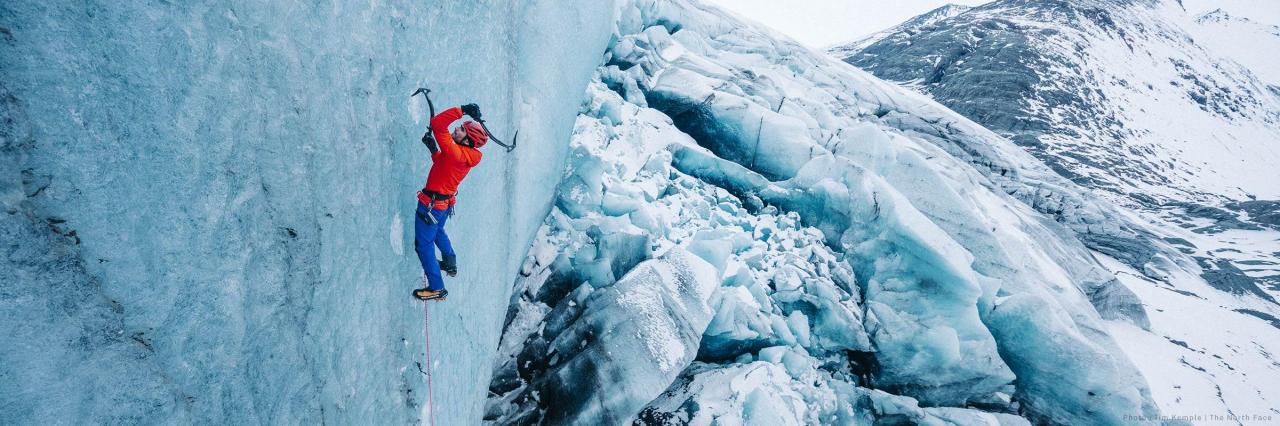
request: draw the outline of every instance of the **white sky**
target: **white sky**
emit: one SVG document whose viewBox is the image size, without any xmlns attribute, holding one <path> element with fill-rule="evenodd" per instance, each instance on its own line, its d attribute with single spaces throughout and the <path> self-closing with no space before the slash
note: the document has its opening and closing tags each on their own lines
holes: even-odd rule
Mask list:
<svg viewBox="0 0 1280 426">
<path fill-rule="evenodd" d="M 908 19 L 948 3 L 970 5 L 984 4 L 991 0 L 703 0 L 720 6 L 773 28 L 811 47 L 820 48 L 847 41 L 891 27 Z M 1280 0 L 1262 0 L 1279 3 Z"/>
</svg>

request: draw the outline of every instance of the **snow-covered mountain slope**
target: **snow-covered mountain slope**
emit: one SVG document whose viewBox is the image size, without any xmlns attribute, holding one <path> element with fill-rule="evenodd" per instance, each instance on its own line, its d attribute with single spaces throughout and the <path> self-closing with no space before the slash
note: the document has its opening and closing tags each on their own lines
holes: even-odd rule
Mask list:
<svg viewBox="0 0 1280 426">
<path fill-rule="evenodd" d="M 545 3 L 467 2 L 452 4 L 390 2 L 63 2 L 7 1 L 0 5 L 0 190 L 4 207 L 0 232 L 0 423 L 396 424 L 424 419 L 423 306 L 407 297 L 422 277 L 412 249 L 414 192 L 422 186 L 429 160 L 418 139 L 425 129 L 426 103 L 408 96 L 418 86 L 432 87 L 437 105 L 480 104 L 493 130 L 507 137 L 519 127 L 521 148 L 509 155 L 494 147 L 462 186 L 465 195 L 451 224 L 463 274 L 450 282 L 452 298 L 431 312 L 436 397 L 440 425 L 478 422 L 511 280 L 535 231 L 548 212 L 582 94 L 613 29 L 613 2 L 590 2 L 567 8 Z"/>
<path fill-rule="evenodd" d="M 1280 95 L 1272 91 L 1249 70 L 1199 45 L 1183 25 L 1191 20 L 1175 1 L 1147 0 L 1026 1 L 1004 0 L 984 5 L 930 26 L 927 31 L 896 33 L 845 59 L 884 78 L 916 86 L 946 105 L 984 125 L 1013 139 L 1077 182 L 1127 195 L 1135 193 L 1154 198 L 1137 200 L 1149 204 L 1172 200 L 1214 203 L 1226 199 L 1280 199 L 1280 170 L 1267 166 L 1280 159 Z"/>
<path fill-rule="evenodd" d="M 870 35 L 846 42 L 836 44 L 830 48 L 830 53 L 838 57 L 844 57 L 852 55 L 865 48 L 895 34 L 902 32 L 910 33 L 919 31 L 934 23 L 970 10 L 970 6 L 952 4 L 948 4 L 912 18 L 902 23 Z"/>
<path fill-rule="evenodd" d="M 1280 153 L 1280 90 L 1266 80 L 1277 71 L 1272 56 L 1255 54 L 1278 42 L 1272 27 L 1217 11 L 1193 18 L 1176 3 L 1163 1 L 1026 2 L 1001 0 L 939 22 L 920 33 L 898 33 L 847 57 L 846 61 L 922 91 L 980 123 L 1019 142 L 1063 174 L 1120 203 L 1137 209 L 1145 220 L 1196 230 L 1192 236 L 1164 235 L 1201 259 L 1211 282 L 1241 281 L 1245 284 L 1222 283 L 1224 287 L 1241 287 L 1266 299 L 1280 295 L 1280 259 L 1271 245 L 1223 250 L 1236 237 L 1220 235 L 1226 229 L 1268 232 L 1263 241 L 1280 238 L 1272 217 L 1280 208 L 1280 172 L 1272 167 Z"/>
<path fill-rule="evenodd" d="M 1266 47 L 1277 42 L 1267 25 L 1218 11 L 1194 16 L 1171 1 L 1001 1 L 974 8 L 915 32 L 898 32 L 863 48 L 838 53 L 845 61 L 924 93 L 985 126 L 1014 140 L 1058 171 L 1103 197 L 1123 206 L 1125 222 L 1170 244 L 1154 249 L 1170 259 L 1191 257 L 1196 265 L 1152 268 L 1106 263 L 1139 296 L 1151 315 L 1151 334 L 1143 339 L 1119 326 L 1122 344 L 1153 381 L 1153 393 L 1167 413 L 1259 413 L 1275 416 L 1280 367 L 1274 359 L 1280 289 L 1280 201 L 1280 173 L 1273 166 L 1280 149 L 1280 93 L 1269 79 L 1276 69 Z M 1213 328 L 1195 323 L 1213 317 Z"/>
<path fill-rule="evenodd" d="M 1195 16 L 1194 25 L 1188 25 L 1189 32 L 1195 37 L 1195 42 L 1215 54 L 1223 56 L 1243 65 L 1255 74 L 1274 93 L 1280 94 L 1280 56 L 1273 52 L 1280 52 L 1280 25 L 1254 21 L 1248 18 L 1233 15 L 1220 8 Z"/>
<path fill-rule="evenodd" d="M 1236 237 L 1221 234 L 1229 229 L 1267 233 L 1252 239 L 1273 240 L 1280 238 L 1273 216 L 1280 210 L 1280 171 L 1272 166 L 1280 157 L 1280 89 L 1264 80 L 1277 71 L 1270 55 L 1250 54 L 1278 42 L 1270 27 L 1218 11 L 1192 18 L 1175 1 L 1134 1 L 1036 2 L 1006 0 L 988 4 L 914 32 L 899 32 L 850 55 L 844 51 L 845 60 L 883 77 L 914 87 L 972 119 L 1016 141 L 1063 174 L 1104 196 L 1138 211 L 1140 222 L 1155 222 L 1195 230 L 1189 237 L 1177 232 L 1161 236 L 1196 256 L 1208 272 L 1206 278 L 1271 300 L 1280 294 L 1280 263 L 1274 245 L 1245 246 L 1223 251 Z"/>
<path fill-rule="evenodd" d="M 1275 3 L 1269 0 L 1180 0 L 1185 10 L 1195 16 L 1206 14 L 1218 10 L 1226 12 L 1234 17 L 1245 18 L 1255 22 L 1273 25 L 1280 25 L 1280 7 Z"/>
<path fill-rule="evenodd" d="M 1131 324 L 1139 334 L 1149 321 L 1139 303 L 1079 240 L 1089 229 L 1120 234 L 1127 221 L 1103 201 L 1091 198 L 1008 141 L 933 102 L 694 2 L 641 2 L 637 10 L 625 8 L 618 34 L 575 130 L 570 167 L 556 202 L 518 277 L 494 375 L 486 420 L 498 424 L 587 423 L 596 418 L 631 419 L 650 424 L 793 424 L 894 422 L 978 424 L 1121 424 L 1158 413 L 1141 375 L 1108 334 L 1109 324 Z M 679 287 L 669 279 L 646 279 L 653 264 L 672 253 L 691 253 L 715 269 L 715 289 L 686 301 L 686 291 L 645 292 L 632 283 L 643 279 L 665 288 Z M 679 327 L 622 327 L 598 319 L 606 308 L 613 318 L 642 318 Z M 608 381 L 600 377 L 659 377 L 670 384 Z M 1138 264 L 1179 268 L 1174 259 L 1157 254 Z M 714 312 L 698 337 L 697 329 L 704 307 Z"/>
</svg>

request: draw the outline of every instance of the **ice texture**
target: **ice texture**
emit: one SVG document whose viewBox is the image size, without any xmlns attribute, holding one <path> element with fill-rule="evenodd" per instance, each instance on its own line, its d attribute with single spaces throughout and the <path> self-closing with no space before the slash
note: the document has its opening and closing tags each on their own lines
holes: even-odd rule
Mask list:
<svg viewBox="0 0 1280 426">
<path fill-rule="evenodd" d="M 572 191 L 578 196 L 560 198 L 533 245 L 517 283 L 495 372 L 487 420 L 499 424 L 549 422 L 562 418 L 592 418 L 592 412 L 542 390 L 559 375 L 568 375 L 559 352 L 547 350 L 548 341 L 564 339 L 565 327 L 594 329 L 581 310 L 599 296 L 627 283 L 631 275 L 648 267 L 644 260 L 686 251 L 704 265 L 712 278 L 699 340 L 679 345 L 693 356 L 668 359 L 672 368 L 664 374 L 660 357 L 646 361 L 624 360 L 611 371 L 646 371 L 662 380 L 659 387 L 647 391 L 651 378 L 625 388 L 640 405 L 627 412 L 613 413 L 611 418 L 628 418 L 670 385 L 695 360 L 731 360 L 767 348 L 800 346 L 821 353 L 868 352 L 872 346 L 861 325 L 862 315 L 850 268 L 821 243 L 821 232 L 800 225 L 798 215 L 751 214 L 730 193 L 674 170 L 670 143 L 689 149 L 701 149 L 655 110 L 636 107 L 599 82 L 592 83 L 587 111 L 579 119 L 569 174 L 562 182 L 561 195 Z M 575 399 L 604 400 L 624 398 L 612 384 L 579 385 L 574 388 Z M 624 212 L 603 207 L 610 194 L 628 194 L 643 202 Z M 776 358 L 796 371 L 813 368 L 804 348 Z M 640 317 L 625 305 L 614 304 L 608 316 L 639 322 L 654 320 L 652 315 Z M 584 351 L 600 351 L 614 347 L 600 339 L 579 339 Z M 645 356 L 646 343 L 629 344 L 627 356 Z M 582 181 L 595 181 L 596 194 L 583 193 Z"/>
<path fill-rule="evenodd" d="M 803 424 L 807 405 L 799 393 L 792 389 L 791 377 L 778 364 L 764 361 L 758 361 L 727 368 L 717 368 L 713 365 L 701 365 L 693 367 L 683 380 L 688 381 L 674 388 L 680 391 L 666 393 L 649 405 L 639 417 L 647 424 L 677 424 L 700 425 L 723 424 L 762 424 L 785 425 Z"/>
<path fill-rule="evenodd" d="M 619 30 L 575 130 L 570 168 L 554 210 L 532 252 L 562 246 L 562 259 L 529 258 L 512 299 L 487 419 L 500 424 L 525 421 L 555 403 L 519 396 L 545 374 L 525 357 L 538 338 L 529 323 L 571 321 L 570 317 L 545 314 L 575 295 L 565 290 L 550 293 L 547 286 L 585 292 L 600 285 L 590 261 L 615 257 L 590 230 L 639 228 L 647 236 L 650 256 L 675 245 L 706 258 L 724 279 L 710 303 L 716 311 L 702 339 L 697 360 L 638 416 L 647 422 L 749 421 L 756 403 L 718 405 L 700 402 L 767 395 L 757 407 L 769 407 L 771 422 L 808 424 L 873 419 L 930 423 L 1122 423 L 1126 415 L 1157 415 L 1144 379 L 1109 336 L 1097 309 L 1142 326 L 1146 313 L 1080 242 L 1081 225 L 1091 221 L 1114 235 L 1139 236 L 1109 205 L 1088 200 L 1080 188 L 1057 176 L 1013 144 L 926 99 L 890 85 L 708 7 L 682 2 L 640 2 L 636 9 L 624 8 Z M 1066 217 L 1041 202 L 1066 196 L 1072 197 L 1075 212 Z M 1115 297 L 1093 298 L 1100 288 Z M 637 204 L 610 199 L 633 196 Z M 776 367 L 745 367 L 761 361 Z"/>
<path fill-rule="evenodd" d="M 543 363 L 545 369 L 540 379 L 525 389 L 522 398 L 535 398 L 545 402 L 546 409 L 539 421 L 551 424 L 621 424 L 629 422 L 636 412 L 665 389 L 696 355 L 699 342 L 712 314 L 707 301 L 718 282 L 714 270 L 703 260 L 677 247 L 657 259 L 642 262 L 615 283 L 590 293 L 589 297 L 579 296 L 558 305 L 547 314 L 553 317 L 573 316 L 573 322 L 556 321 L 544 327 L 521 355 L 522 363 Z M 585 287 L 573 294 L 586 294 Z"/>
<path fill-rule="evenodd" d="M 154 3 L 124 1 L 46 2 L 18 0 L 0 4 L 0 130 L 5 246 L 0 297 L 0 417 L 7 423 L 401 423 L 425 420 L 424 369 L 434 369 L 436 421 L 444 425 L 477 423 L 511 283 L 534 233 L 549 209 L 580 100 L 613 30 L 616 2 L 588 2 L 569 7 L 549 3 L 295 2 L 237 1 Z M 520 129 L 521 148 L 506 154 L 494 145 L 462 186 L 456 215 L 449 223 L 462 272 L 448 283 L 452 297 L 431 309 L 433 366 L 423 365 L 423 306 L 407 296 L 420 283 L 421 270 L 411 248 L 414 192 L 422 186 L 429 162 L 419 139 L 426 127 L 427 103 L 408 95 L 419 86 L 431 87 L 437 107 L 478 102 L 491 128 L 503 139 Z"/>
<path fill-rule="evenodd" d="M 441 423 L 591 423 L 946 424 L 1119 424 L 1128 415 L 1157 416 L 1146 382 L 1111 337 L 1102 316 L 1147 326 L 1146 311 L 1081 241 L 1136 268 L 1160 263 L 1151 237 L 1002 137 L 932 102 L 716 9 L 689 1 L 620 0 L 564 6 L 544 3 L 417 5 L 394 3 L 43 4 L 20 2 L 0 6 L 3 125 L 3 290 L 0 301 L 5 346 L 0 351 L 0 416 L 21 423 Z M 448 302 L 429 305 L 434 364 L 423 365 L 422 305 L 406 297 L 420 278 L 407 223 L 428 164 L 417 141 L 425 122 L 425 104 L 408 93 L 429 84 L 440 106 L 477 102 L 500 137 L 521 130 L 521 146 L 509 154 L 493 148 L 463 185 L 456 217 L 450 221 L 460 265 Z M 423 372 L 433 371 L 436 413 L 426 405 Z"/>
</svg>

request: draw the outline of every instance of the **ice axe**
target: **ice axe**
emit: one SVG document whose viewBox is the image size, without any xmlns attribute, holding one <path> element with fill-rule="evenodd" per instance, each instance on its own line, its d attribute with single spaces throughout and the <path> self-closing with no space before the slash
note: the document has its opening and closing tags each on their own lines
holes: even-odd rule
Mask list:
<svg viewBox="0 0 1280 426">
<path fill-rule="evenodd" d="M 430 89 L 419 87 L 410 97 L 415 96 L 421 93 L 429 93 Z"/>
<path fill-rule="evenodd" d="M 492 141 L 505 148 L 506 152 L 510 152 L 515 149 L 518 138 L 518 129 L 516 132 L 511 141 L 509 145 L 496 138 L 493 134 L 487 127 L 484 120 L 478 118 L 476 119 Z"/>
<path fill-rule="evenodd" d="M 511 152 L 516 146 L 518 139 L 518 129 L 513 137 L 510 144 L 505 143 L 498 139 L 493 134 L 488 128 L 484 120 L 474 117 L 478 121 L 490 139 L 499 145 L 504 147 L 507 152 Z M 420 87 L 410 95 L 411 97 L 422 93 L 427 100 L 431 117 L 436 116 L 434 105 L 429 96 L 430 89 Z M 433 132 L 429 121 L 427 134 L 423 138 L 424 144 L 430 139 L 434 145 Z"/>
<path fill-rule="evenodd" d="M 421 93 L 425 97 L 429 107 L 428 125 L 428 129 L 422 138 L 422 142 L 430 148 L 431 147 L 438 146 L 434 139 L 434 134 L 431 125 L 431 118 L 435 116 L 436 114 L 433 103 L 429 97 L 430 89 L 420 87 L 411 94 L 411 98 Z"/>
</svg>

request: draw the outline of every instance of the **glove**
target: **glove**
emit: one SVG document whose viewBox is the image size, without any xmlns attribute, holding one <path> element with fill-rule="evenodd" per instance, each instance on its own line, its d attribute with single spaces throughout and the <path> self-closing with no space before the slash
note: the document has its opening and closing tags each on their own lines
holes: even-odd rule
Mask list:
<svg viewBox="0 0 1280 426">
<path fill-rule="evenodd" d="M 481 120 L 481 113 L 479 108 L 477 104 L 471 103 L 473 104 L 467 104 L 460 107 L 463 113 L 477 120 Z"/>
<path fill-rule="evenodd" d="M 428 131 L 423 135 L 421 139 L 422 143 L 426 146 L 433 155 L 439 151 L 437 144 L 432 134 Z"/>
</svg>

